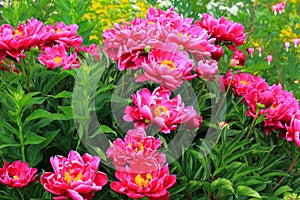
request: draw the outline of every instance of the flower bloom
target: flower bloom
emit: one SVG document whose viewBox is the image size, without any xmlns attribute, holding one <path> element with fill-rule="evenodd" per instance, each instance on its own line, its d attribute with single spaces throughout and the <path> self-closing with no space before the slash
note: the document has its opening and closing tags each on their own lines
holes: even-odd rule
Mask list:
<svg viewBox="0 0 300 200">
<path fill-rule="evenodd" d="M 144 128 L 150 125 L 157 125 L 159 130 L 164 133 L 170 133 L 171 130 L 176 130 L 178 124 L 184 124 L 187 128 L 192 129 L 198 128 L 202 121 L 201 115 L 198 115 L 192 106 L 185 107 L 180 95 L 178 95 L 171 99 L 171 91 L 166 89 L 162 87 L 159 87 L 154 90 L 152 94 L 150 92 L 146 87 L 136 93 L 132 95 L 133 106 L 126 106 L 125 109 L 124 121 L 133 121 L 136 128 L 140 127 Z"/>
<path fill-rule="evenodd" d="M 97 156 L 94 157 L 86 153 L 82 157 L 75 151 L 70 151 L 68 157 L 59 156 L 51 157 L 50 160 L 52 166 L 55 172 L 46 172 L 42 174 L 41 179 L 41 183 L 47 191 L 53 193 L 54 195 L 53 199 L 57 200 L 60 199 L 66 199 L 71 198 L 74 200 L 90 200 L 94 195 L 94 191 L 98 191 L 102 189 L 102 186 L 106 184 L 108 180 L 107 176 L 103 172 L 97 171 L 100 163 L 100 158 Z"/>
<path fill-rule="evenodd" d="M 283 0 L 282 2 L 280 2 L 272 6 L 273 12 L 274 10 L 274 15 L 277 15 L 277 13 L 282 14 L 283 13 L 286 6 Z"/>
<path fill-rule="evenodd" d="M 230 61 L 230 65 L 231 67 L 238 66 L 244 66 L 245 60 L 246 60 L 246 56 L 242 51 L 237 49 L 236 51 L 235 49 L 232 57 Z"/>
<path fill-rule="evenodd" d="M 285 46 L 287 53 L 289 51 L 290 43 L 291 42 L 285 42 Z"/>
<path fill-rule="evenodd" d="M 294 38 L 293 41 L 295 48 L 299 47 L 298 46 L 299 43 L 300 45 L 300 39 L 298 38 Z"/>
<path fill-rule="evenodd" d="M 129 130 L 126 135 L 124 140 L 117 138 L 113 143 L 113 147 L 108 148 L 107 153 L 107 158 L 112 159 L 115 166 L 117 170 L 122 171 L 128 171 L 128 167 L 133 171 L 141 173 L 142 172 L 146 172 L 156 170 L 161 167 L 165 165 L 166 161 L 165 155 L 156 151 L 162 143 L 160 139 L 156 139 L 152 136 L 146 136 L 145 130 L 140 128 L 141 129 L 137 129 Z M 147 163 L 146 167 L 140 168 L 142 167 L 134 167 L 137 163 Z"/>
<path fill-rule="evenodd" d="M 223 50 L 222 46 L 218 45 L 213 45 L 216 47 L 216 51 L 212 52 L 211 53 L 211 58 L 217 61 L 222 57 L 224 53 Z"/>
<path fill-rule="evenodd" d="M 80 48 L 77 49 L 78 52 L 86 52 L 93 56 L 99 61 L 100 61 L 100 54 L 99 56 L 100 47 L 96 44 L 91 44 L 90 47 L 89 47 L 85 45 Z"/>
<path fill-rule="evenodd" d="M 286 125 L 287 133 L 286 132 L 286 137 L 287 141 L 293 141 L 297 144 L 296 145 L 300 147 L 300 112 L 298 111 L 297 113 L 293 115 L 290 125 Z"/>
<path fill-rule="evenodd" d="M 176 175 L 169 175 L 169 170 L 167 164 L 166 166 L 160 169 L 146 173 L 134 173 L 119 171 L 117 170 L 115 174 L 116 178 L 120 181 L 113 181 L 110 185 L 111 189 L 121 194 L 126 194 L 130 198 L 142 198 L 146 196 L 149 200 L 153 200 L 158 199 L 168 200 L 170 195 L 167 189 L 171 188 L 175 184 L 176 180 Z M 141 168 L 143 167 L 143 163 L 139 163 L 141 164 Z"/>
<path fill-rule="evenodd" d="M 218 62 L 215 60 L 207 60 L 205 61 L 199 61 L 197 66 L 196 70 L 195 70 L 198 76 L 208 80 L 211 81 L 215 80 L 216 76 L 218 72 Z"/>
<path fill-rule="evenodd" d="M 196 75 L 191 75 L 191 70 L 193 70 L 194 61 L 189 59 L 188 54 L 184 52 L 179 51 L 171 52 L 164 50 L 159 49 L 155 49 L 149 52 L 147 61 L 142 63 L 142 68 L 144 69 L 144 73 L 136 78 L 136 82 L 141 82 L 149 80 L 153 82 L 158 83 L 162 86 L 168 89 L 172 90 L 176 90 L 181 84 L 183 79 L 188 80 L 193 79 Z"/>
<path fill-rule="evenodd" d="M 242 45 L 243 44 L 246 37 L 244 27 L 243 25 L 238 23 L 226 20 L 224 16 L 218 19 L 215 19 L 212 15 L 204 13 L 199 21 L 195 22 L 195 24 L 196 24 L 208 31 L 208 34 L 212 36 L 210 37 L 216 38 L 216 42 L 220 42 L 219 43 L 223 42 L 227 44 L 228 44 L 229 41 L 231 44 L 226 46 L 231 46 L 234 48 Z"/>
<path fill-rule="evenodd" d="M 271 54 L 270 53 L 267 57 L 268 66 L 269 64 L 270 66 L 271 61 L 272 63 L 273 58 Z"/>
<path fill-rule="evenodd" d="M 259 55 L 259 57 L 262 57 L 262 48 L 260 47 L 257 48 Z"/>
<path fill-rule="evenodd" d="M 62 22 L 58 22 L 57 21 L 56 26 L 54 26 L 50 24 L 46 26 L 46 30 L 49 35 L 45 40 L 45 44 L 41 46 L 42 48 L 43 49 L 47 47 L 57 44 L 65 45 L 63 46 L 69 51 L 70 47 L 77 48 L 81 46 L 82 42 L 82 37 L 78 35 L 77 36 L 78 25 L 74 24 L 66 25 Z"/>
<path fill-rule="evenodd" d="M 247 48 L 247 51 L 251 58 L 253 58 L 254 50 L 254 48 Z"/>
<path fill-rule="evenodd" d="M 38 58 L 41 64 L 45 65 L 48 69 L 53 69 L 59 66 L 62 66 L 62 68 L 68 70 L 72 69 L 72 66 L 76 68 L 79 68 L 79 62 L 77 58 L 77 53 L 75 52 L 70 55 L 68 55 L 64 46 L 65 45 L 59 44 L 61 45 L 56 45 L 52 47 L 46 47 L 44 51 L 45 52 L 41 52 Z"/>
<path fill-rule="evenodd" d="M 28 163 L 24 162 L 24 163 L 19 160 L 17 160 L 10 165 L 9 162 L 5 162 L 3 168 L 0 168 L 0 183 L 4 184 L 7 186 L 15 188 L 21 188 L 26 186 L 31 182 L 35 182 L 35 178 L 37 177 L 37 173 L 36 175 L 37 169 L 35 168 L 29 168 Z"/>
</svg>

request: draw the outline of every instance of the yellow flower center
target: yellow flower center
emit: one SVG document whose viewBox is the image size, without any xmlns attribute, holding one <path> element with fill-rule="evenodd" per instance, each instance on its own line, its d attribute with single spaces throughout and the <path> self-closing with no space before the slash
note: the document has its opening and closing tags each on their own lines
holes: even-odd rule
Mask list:
<svg viewBox="0 0 300 200">
<path fill-rule="evenodd" d="M 62 61 L 62 58 L 60 56 L 56 56 L 54 59 L 55 63 L 58 64 Z"/>
<path fill-rule="evenodd" d="M 58 28 L 56 31 L 57 34 L 62 32 L 62 30 Z"/>
<path fill-rule="evenodd" d="M 71 172 L 65 172 L 64 175 L 64 180 L 68 183 L 66 184 L 70 184 L 72 182 L 70 181 L 76 182 L 80 180 L 82 180 L 82 174 L 81 172 L 76 175 L 75 178 L 72 174 L 72 170 Z"/>
<path fill-rule="evenodd" d="M 12 177 L 14 178 L 13 179 L 19 180 L 20 178 L 20 177 L 16 175 Z"/>
<path fill-rule="evenodd" d="M 149 184 L 152 179 L 152 175 L 148 173 L 144 179 L 141 175 L 142 174 L 138 174 L 135 178 L 135 182 L 137 186 L 141 188 L 141 187 L 145 187 Z"/>
<path fill-rule="evenodd" d="M 16 34 L 17 35 L 23 36 L 23 33 L 21 31 L 17 30 L 15 30 L 13 36 L 14 40 L 16 38 Z"/>
<path fill-rule="evenodd" d="M 246 85 L 250 84 L 246 81 L 242 80 L 241 82 L 240 80 L 240 84 Z"/>
<path fill-rule="evenodd" d="M 176 67 L 175 63 L 173 61 L 167 60 L 163 60 L 161 64 L 168 67 L 169 70 L 175 69 Z"/>
<path fill-rule="evenodd" d="M 136 148 L 132 149 L 137 152 L 142 152 L 144 149 L 144 147 L 142 143 L 140 142 L 136 143 L 139 145 L 134 147 Z M 133 145 L 131 141 L 127 146 L 132 147 Z"/>
<path fill-rule="evenodd" d="M 162 115 L 160 114 L 164 114 L 168 116 L 169 114 L 169 110 L 164 106 L 157 106 L 154 111 L 154 114 L 156 117 Z"/>
</svg>

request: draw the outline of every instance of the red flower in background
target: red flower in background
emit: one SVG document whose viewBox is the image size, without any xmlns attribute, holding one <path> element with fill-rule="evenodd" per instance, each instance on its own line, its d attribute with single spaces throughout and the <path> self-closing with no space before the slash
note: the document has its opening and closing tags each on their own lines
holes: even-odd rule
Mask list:
<svg viewBox="0 0 300 200">
<path fill-rule="evenodd" d="M 100 158 L 97 156 L 92 156 L 86 153 L 81 157 L 76 151 L 70 151 L 68 157 L 59 156 L 51 157 L 50 160 L 52 166 L 55 172 L 45 172 L 41 177 L 41 183 L 47 191 L 54 194 L 53 199 L 66 199 L 71 198 L 74 200 L 89 200 L 93 198 L 95 191 L 101 190 L 104 185 L 109 181 L 105 173 L 97 171 L 100 163 Z"/>
<path fill-rule="evenodd" d="M 232 57 L 230 61 L 230 67 L 240 66 L 244 66 L 244 65 L 246 58 L 246 54 L 244 53 L 240 50 L 236 49 L 236 51 L 235 49 Z"/>
<path fill-rule="evenodd" d="M 293 115 L 290 125 L 287 125 L 286 127 L 287 131 L 286 136 L 287 141 L 293 141 L 297 144 L 296 145 L 300 147 L 300 112 L 298 111 L 297 113 Z"/>
<path fill-rule="evenodd" d="M 29 164 L 25 162 L 24 163 L 19 160 L 18 160 L 9 165 L 9 162 L 5 162 L 3 168 L 0 168 L 0 183 L 4 184 L 10 187 L 17 188 L 21 188 L 26 186 L 31 182 L 36 182 L 35 178 L 37 177 L 37 173 L 36 175 L 37 169 L 35 168 L 31 168 L 27 165 Z"/>
</svg>

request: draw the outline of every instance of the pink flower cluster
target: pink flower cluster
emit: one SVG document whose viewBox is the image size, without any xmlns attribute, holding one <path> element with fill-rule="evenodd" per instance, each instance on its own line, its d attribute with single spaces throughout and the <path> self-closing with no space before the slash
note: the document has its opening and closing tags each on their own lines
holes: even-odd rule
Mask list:
<svg viewBox="0 0 300 200">
<path fill-rule="evenodd" d="M 176 183 L 176 176 L 169 174 L 168 164 L 166 162 L 166 156 L 162 153 L 157 151 L 162 143 L 160 139 L 156 139 L 152 136 L 146 136 L 146 133 L 144 129 L 136 129 L 132 130 L 129 130 L 126 135 L 123 141 L 120 137 L 113 142 L 113 146 L 107 150 L 107 157 L 113 160 L 113 163 L 116 168 L 115 176 L 120 181 L 114 181 L 109 185 L 113 190 L 121 194 L 125 194 L 131 198 L 142 198 L 146 196 L 151 200 L 165 200 L 169 199 L 169 192 L 166 190 L 170 188 Z"/>
<path fill-rule="evenodd" d="M 37 173 L 37 169 L 35 168 L 30 168 L 26 162 L 22 162 L 19 160 L 16 161 L 10 164 L 8 163 L 10 162 L 5 162 L 3 168 L 0 168 L 0 183 L 4 184 L 7 186 L 14 188 L 21 188 L 27 186 L 31 182 L 36 182 Z"/>
<path fill-rule="evenodd" d="M 282 1 L 272 6 L 272 9 L 274 13 L 274 15 L 277 15 L 277 13 L 282 14 L 283 13 L 286 6 L 284 1 Z"/>
<path fill-rule="evenodd" d="M 75 151 L 70 151 L 67 158 L 62 156 L 55 156 L 50 159 L 51 165 L 55 172 L 44 172 L 40 179 L 41 183 L 48 192 L 53 193 L 53 200 L 59 200 L 68 199 L 70 198 L 74 200 L 90 200 L 94 197 L 94 192 L 102 189 L 102 188 L 108 181 L 107 175 L 103 172 L 97 171 L 100 163 L 100 158 L 97 156 L 91 156 L 90 154 L 86 153 L 81 157 L 79 153 Z"/>
<path fill-rule="evenodd" d="M 262 125 L 268 136 L 272 130 L 278 131 L 280 136 L 286 137 L 287 141 L 294 141 L 299 147 L 300 141 L 299 135 L 298 118 L 300 116 L 296 114 L 300 112 L 299 107 L 299 102 L 294 98 L 293 94 L 287 91 L 282 89 L 281 85 L 275 85 L 269 86 L 267 82 L 261 77 L 252 75 L 248 73 L 238 73 L 233 76 L 231 72 L 229 72 L 224 76 L 222 77 L 222 81 L 225 87 L 229 87 L 230 82 L 232 82 L 230 86 L 233 92 L 236 97 L 243 97 L 248 106 L 247 115 L 256 118 L 261 115 L 263 115 L 265 119 Z"/>
<path fill-rule="evenodd" d="M 31 18 L 23 24 L 21 22 L 16 29 L 7 23 L 0 26 L 0 56 L 1 68 L 7 71 L 13 71 L 18 72 L 14 64 L 7 60 L 10 60 L 20 62 L 20 59 L 26 57 L 25 52 L 31 50 L 31 48 L 39 49 L 41 52 L 38 58 L 41 64 L 45 65 L 49 70 L 60 66 L 64 69 L 79 68 L 79 61 L 77 57 L 77 53 L 82 51 L 89 52 L 89 48 L 80 48 L 82 41 L 81 36 L 77 35 L 78 26 L 76 24 L 66 25 L 62 22 L 57 22 L 55 26 L 50 24 L 46 25 L 37 19 Z M 72 53 L 71 51 L 71 47 L 76 50 Z"/>
<path fill-rule="evenodd" d="M 223 54 L 222 46 L 219 43 L 223 40 L 227 45 L 236 46 L 243 44 L 245 37 L 245 32 L 242 25 L 228 21 L 223 18 L 219 20 L 212 20 L 213 16 L 206 15 L 203 20 L 193 24 L 193 19 L 184 17 L 174 12 L 174 8 L 164 11 L 151 7 L 148 11 L 146 19 L 136 18 L 128 24 L 123 21 L 123 25 L 115 24 L 114 28 L 104 31 L 103 35 L 105 50 L 110 58 L 117 61 L 119 70 L 137 69 L 142 68 L 144 73 L 137 77 L 137 81 L 151 81 L 159 84 L 171 90 L 175 90 L 181 84 L 183 80 L 190 80 L 196 77 L 197 75 L 205 79 L 213 80 L 218 72 L 217 62 L 209 61 L 213 59 L 218 60 Z M 198 62 L 197 66 L 194 66 L 194 61 L 190 60 L 190 54 Z M 218 45 L 213 43 L 217 41 Z"/>
<path fill-rule="evenodd" d="M 191 129 L 195 129 L 200 126 L 202 121 L 202 116 L 198 115 L 192 106 L 185 107 L 180 95 L 178 95 L 171 99 L 171 91 L 163 88 L 164 87 L 158 87 L 151 93 L 146 87 L 136 93 L 132 95 L 133 106 L 127 106 L 125 109 L 124 121 L 133 122 L 136 128 L 146 128 L 150 125 L 157 125 L 159 130 L 164 133 L 169 133 L 173 130 L 176 130 L 179 124 L 184 124 L 187 128 Z"/>
</svg>

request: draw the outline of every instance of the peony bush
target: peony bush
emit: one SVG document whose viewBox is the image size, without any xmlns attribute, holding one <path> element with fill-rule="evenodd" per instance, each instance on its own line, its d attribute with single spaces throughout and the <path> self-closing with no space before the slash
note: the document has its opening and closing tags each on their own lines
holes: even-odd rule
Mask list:
<svg viewBox="0 0 300 200">
<path fill-rule="evenodd" d="M 174 0 L 168 1 L 114 1 L 110 3 L 99 1 L 26 1 L 5 2 L 1 7 L 0 44 L 0 135 L 0 199 L 67 199 L 80 200 L 103 199 L 147 199 L 152 200 L 189 199 L 300 199 L 300 166 L 299 155 L 300 141 L 299 78 L 299 31 L 297 1 L 201 1 Z"/>
</svg>

